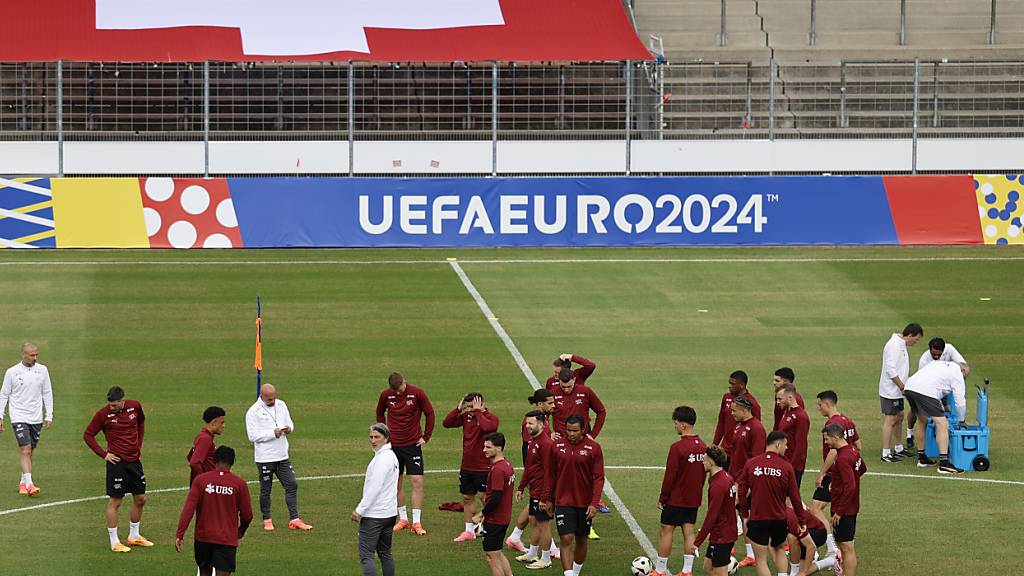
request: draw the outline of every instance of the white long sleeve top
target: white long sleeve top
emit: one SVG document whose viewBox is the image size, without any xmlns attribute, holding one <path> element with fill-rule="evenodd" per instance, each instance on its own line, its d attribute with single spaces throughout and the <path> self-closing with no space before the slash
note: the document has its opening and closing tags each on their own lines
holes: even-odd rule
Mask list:
<svg viewBox="0 0 1024 576">
<path fill-rule="evenodd" d="M 44 407 L 46 421 L 53 421 L 53 402 L 52 387 L 48 371 L 45 365 L 37 363 L 30 368 L 19 362 L 6 371 L 0 391 L 0 418 L 2 418 L 5 408 L 9 409 L 10 423 L 42 424 L 44 420 Z"/>
<path fill-rule="evenodd" d="M 949 394 L 953 394 L 958 420 L 966 421 L 967 406 L 966 401 L 966 385 L 959 364 L 940 360 L 932 362 L 909 378 L 906 383 L 906 389 L 927 396 L 940 400 Z"/>
<path fill-rule="evenodd" d="M 255 462 L 260 463 L 278 462 L 288 458 L 289 446 L 287 435 L 283 433 L 279 437 L 275 437 L 274 430 L 278 428 L 291 428 L 293 432 L 295 427 L 286 404 L 283 400 L 277 399 L 273 406 L 267 406 L 262 399 L 257 399 L 246 413 L 246 427 L 248 438 L 254 445 L 254 454 Z"/>
<path fill-rule="evenodd" d="M 946 343 L 943 351 L 938 360 L 943 361 L 959 363 L 967 363 L 967 361 L 951 343 Z M 929 349 L 926 349 L 920 358 L 918 370 L 922 369 L 927 365 L 935 361 L 932 357 Z"/>
<path fill-rule="evenodd" d="M 884 398 L 893 399 L 899 399 L 904 396 L 898 386 L 891 379 L 898 376 L 905 385 L 909 376 L 909 357 L 905 341 L 899 333 L 893 333 L 883 348 L 881 372 L 879 384 L 879 395 Z"/>
<path fill-rule="evenodd" d="M 362 498 L 355 510 L 361 517 L 376 518 L 389 518 L 397 515 L 397 503 L 398 461 L 392 449 L 391 444 L 387 443 L 378 449 L 367 467 L 364 481 Z"/>
</svg>

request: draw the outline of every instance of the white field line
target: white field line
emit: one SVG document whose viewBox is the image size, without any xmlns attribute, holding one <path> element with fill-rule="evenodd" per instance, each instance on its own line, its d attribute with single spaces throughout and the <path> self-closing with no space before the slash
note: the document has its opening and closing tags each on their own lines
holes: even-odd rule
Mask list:
<svg viewBox="0 0 1024 576">
<path fill-rule="evenodd" d="M 499 336 L 534 390 L 540 389 L 541 385 L 531 370 L 520 352 L 482 297 L 458 263 L 453 260 L 450 264 L 491 325 Z M 657 557 L 657 551 L 632 514 L 615 491 L 610 480 L 605 477 L 604 493 L 619 512 L 636 539 L 649 557 Z"/>
<path fill-rule="evenodd" d="M 786 258 L 769 257 L 763 258 L 594 258 L 508 259 L 470 259 L 458 260 L 462 264 L 729 264 L 733 263 L 754 264 L 760 263 L 783 264 L 870 262 L 886 263 L 905 262 L 1024 261 L 1024 256 L 969 257 L 964 256 L 934 257 L 830 257 Z M 271 260 L 90 260 L 0 261 L 0 266 L 129 266 L 137 265 L 158 266 L 224 266 L 228 265 L 289 266 L 318 265 L 433 265 L 450 264 L 449 260 L 424 259 L 420 260 L 355 260 L 322 259 L 289 261 Z"/>
<path fill-rule="evenodd" d="M 871 476 L 939 480 L 961 481 L 1011 485 L 1024 485 L 1024 481 L 989 479 L 947 475 L 924 475 L 893 473 L 867 472 L 866 475 Z M 104 500 L 108 498 L 104 495 L 86 497 L 45 503 L 24 507 L 4 510 L 0 510 L 0 516 L 79 503 Z M 350 473 L 348 474 L 325 475 L 298 477 L 297 480 L 306 481 L 363 478 L 363 473 Z M 665 466 L 605 465 L 607 470 L 663 471 Z M 149 490 L 147 494 L 182 492 L 189 490 L 187 486 Z M 453 474 L 460 471 L 453 469 L 444 469 L 440 470 L 426 470 L 427 474 Z M 247 483 L 255 485 L 259 481 L 250 481 Z M 805 472 L 818 472 L 818 470 L 809 469 Z"/>
</svg>

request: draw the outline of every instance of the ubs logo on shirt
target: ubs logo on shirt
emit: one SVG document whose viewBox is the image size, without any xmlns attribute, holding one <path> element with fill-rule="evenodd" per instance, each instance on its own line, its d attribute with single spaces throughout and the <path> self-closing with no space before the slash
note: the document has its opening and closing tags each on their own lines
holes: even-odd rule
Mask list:
<svg viewBox="0 0 1024 576">
<path fill-rule="evenodd" d="M 210 494 L 233 495 L 233 487 L 215 485 L 211 483 L 206 485 L 205 490 L 206 493 Z"/>
<path fill-rule="evenodd" d="M 763 475 L 767 476 L 776 477 L 783 477 L 782 470 L 774 468 L 756 466 L 753 473 L 755 477 L 759 477 Z"/>
<path fill-rule="evenodd" d="M 410 406 L 414 404 L 414 401 L 411 399 L 407 399 L 405 403 L 406 403 L 407 406 Z"/>
<path fill-rule="evenodd" d="M 705 460 L 705 454 L 697 454 L 691 453 L 687 459 L 689 463 L 702 462 Z"/>
<path fill-rule="evenodd" d="M 582 456 L 586 456 L 588 454 L 588 450 L 584 450 L 586 449 L 582 450 L 578 453 Z"/>
</svg>

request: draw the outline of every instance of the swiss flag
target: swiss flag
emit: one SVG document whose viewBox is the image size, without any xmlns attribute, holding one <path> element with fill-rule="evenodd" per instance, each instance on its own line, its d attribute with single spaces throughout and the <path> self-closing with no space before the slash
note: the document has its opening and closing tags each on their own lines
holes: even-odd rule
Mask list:
<svg viewBox="0 0 1024 576">
<path fill-rule="evenodd" d="M 0 40 L 0 61 L 51 61 L 60 59 L 82 61 L 380 61 L 384 62 L 515 61 L 571 61 L 642 60 L 651 57 L 634 32 L 621 0 L 31 0 L 0 1 L 0 19 L 5 25 Z"/>
</svg>

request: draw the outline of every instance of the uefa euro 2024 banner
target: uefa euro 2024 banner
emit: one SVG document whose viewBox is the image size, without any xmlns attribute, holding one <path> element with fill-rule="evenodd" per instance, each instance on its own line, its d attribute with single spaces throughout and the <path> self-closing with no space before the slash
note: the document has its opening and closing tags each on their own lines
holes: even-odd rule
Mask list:
<svg viewBox="0 0 1024 576">
<path fill-rule="evenodd" d="M 119 247 L 142 248 L 319 247 L 632 246 L 834 244 L 1003 244 L 1024 242 L 1021 227 L 1024 205 L 1020 201 L 1021 178 L 1017 175 L 958 175 L 950 176 L 846 177 L 737 177 L 458 179 L 216 178 L 0 179 L 0 245 L 11 247 Z"/>
</svg>

